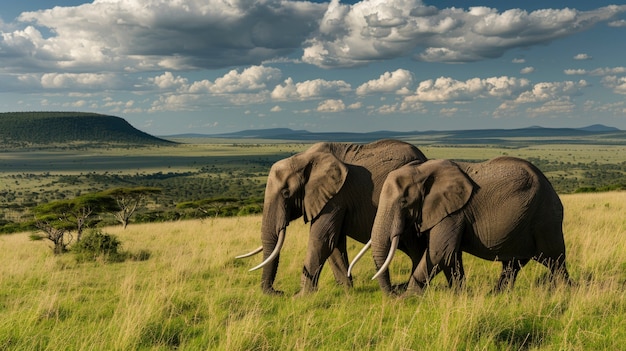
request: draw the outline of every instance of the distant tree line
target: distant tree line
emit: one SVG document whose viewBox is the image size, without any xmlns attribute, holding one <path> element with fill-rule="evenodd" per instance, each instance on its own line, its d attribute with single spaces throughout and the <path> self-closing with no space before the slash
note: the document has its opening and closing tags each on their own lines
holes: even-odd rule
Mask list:
<svg viewBox="0 0 626 351">
<path fill-rule="evenodd" d="M 256 174 L 245 174 L 254 178 L 248 178 L 233 174 L 193 177 L 189 172 L 175 173 L 157 173 L 149 175 L 121 176 L 117 175 L 90 174 L 73 176 L 61 176 L 45 175 L 44 180 L 49 177 L 51 181 L 44 187 L 28 192 L 7 189 L 0 191 L 0 233 L 8 233 L 43 228 L 32 221 L 32 216 L 50 212 L 54 213 L 57 209 L 65 209 L 62 223 L 67 223 L 69 218 L 79 218 L 66 208 L 71 205 L 76 206 L 93 197 L 100 198 L 110 198 L 112 202 L 103 207 L 98 211 L 98 224 L 105 225 L 119 223 L 126 226 L 133 214 L 136 222 L 151 222 L 256 214 L 262 212 L 264 184 Z M 14 177 L 18 183 L 21 179 L 35 175 L 22 174 Z M 102 214 L 102 208 L 107 209 L 108 216 Z M 14 214 L 10 219 L 5 214 L 10 212 Z M 50 224 L 39 221 L 44 225 Z"/>
<path fill-rule="evenodd" d="M 245 214 L 260 213 L 267 174 L 272 164 L 285 155 L 277 155 L 244 160 L 226 158 L 217 163 L 204 166 L 192 171 L 151 172 L 139 172 L 132 174 L 91 172 L 78 174 L 53 174 L 46 172 L 39 174 L 30 173 L 8 174 L 2 179 L 10 186 L 0 189 L 0 233 L 24 230 L 20 224 L 29 221 L 32 216 L 32 209 L 39 204 L 76 198 L 88 194 L 102 192 L 117 188 L 148 187 L 162 189 L 160 193 L 146 196 L 146 206 L 137 210 L 135 221 L 142 222 L 159 221 Z M 35 182 L 43 184 L 36 187 L 17 190 L 22 182 L 29 183 Z M 218 205 L 220 199 L 229 199 L 227 206 Z M 214 204 L 210 206 L 205 205 L 209 202 Z M 15 184 L 16 188 L 9 185 Z"/>
<path fill-rule="evenodd" d="M 13 190 L 10 186 L 0 190 L 0 234 L 28 230 L 28 224 L 33 215 L 33 209 L 40 204 L 61 201 L 68 201 L 95 193 L 114 192 L 118 189 L 135 188 L 154 188 L 162 191 L 148 194 L 143 198 L 145 205 L 137 208 L 133 218 L 137 222 L 148 222 L 252 214 L 261 212 L 266 179 L 270 167 L 279 156 L 250 160 L 224 161 L 224 163 L 207 165 L 193 171 L 183 171 L 125 174 L 92 172 L 74 175 L 37 174 L 25 173 L 10 175 L 3 179 L 16 184 L 36 179 L 44 184 L 40 187 L 27 190 Z M 626 161 L 616 164 L 592 163 L 575 163 L 539 158 L 528 158 L 544 172 L 559 193 L 566 193 L 617 190 L 626 190 Z M 112 216 L 106 216 L 101 219 L 101 225 L 119 222 Z"/>
<path fill-rule="evenodd" d="M 577 163 L 557 161 L 531 157 L 527 159 L 535 165 L 545 173 L 558 193 L 570 193 L 598 191 L 626 190 L 626 161 L 616 164 L 592 162 L 588 163 L 577 162 Z"/>
</svg>

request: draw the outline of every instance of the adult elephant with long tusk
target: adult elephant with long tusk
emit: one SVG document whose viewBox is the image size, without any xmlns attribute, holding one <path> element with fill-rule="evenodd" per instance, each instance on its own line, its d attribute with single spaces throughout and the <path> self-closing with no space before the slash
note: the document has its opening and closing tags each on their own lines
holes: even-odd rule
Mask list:
<svg viewBox="0 0 626 351">
<path fill-rule="evenodd" d="M 325 261 L 329 259 L 336 281 L 340 284 L 352 287 L 352 280 L 348 273 L 347 236 L 365 244 L 369 240 L 382 185 L 388 173 L 411 161 L 423 162 L 427 159 L 420 150 L 411 144 L 395 140 L 381 140 L 370 144 L 318 143 L 305 151 L 277 162 L 272 166 L 267 181 L 265 193 L 261 233 L 262 247 L 238 258 L 247 257 L 263 251 L 264 261 L 250 270 L 262 268 L 262 290 L 269 294 L 282 294 L 273 287 L 277 271 L 280 253 L 286 234 L 286 228 L 291 221 L 303 216 L 305 223 L 310 223 L 310 232 L 301 281 L 301 294 L 316 290 L 320 273 Z"/>
</svg>

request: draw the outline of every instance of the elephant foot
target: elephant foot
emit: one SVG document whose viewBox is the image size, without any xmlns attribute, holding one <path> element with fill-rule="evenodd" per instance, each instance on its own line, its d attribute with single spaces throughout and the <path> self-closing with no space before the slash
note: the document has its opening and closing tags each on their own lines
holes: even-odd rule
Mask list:
<svg viewBox="0 0 626 351">
<path fill-rule="evenodd" d="M 414 287 L 410 288 L 407 288 L 407 290 L 399 296 L 401 296 L 401 298 L 415 297 L 418 296 L 422 296 L 424 293 L 424 289 L 419 287 Z"/>
<path fill-rule="evenodd" d="M 305 289 L 301 289 L 300 291 L 295 294 L 294 293 L 294 298 L 299 298 L 303 297 L 308 296 L 315 292 L 316 290 Z"/>
<path fill-rule="evenodd" d="M 348 288 L 353 288 L 353 284 L 352 277 L 349 277 L 349 280 L 345 281 L 336 280 L 337 285 L 342 286 Z"/>
<path fill-rule="evenodd" d="M 402 295 L 404 297 L 415 296 L 419 296 L 423 295 L 428 284 L 424 283 L 418 282 L 412 279 L 407 283 L 405 284 L 407 285 L 406 290 Z"/>
<path fill-rule="evenodd" d="M 405 282 L 405 283 L 393 285 L 392 288 L 391 292 L 394 294 L 399 295 L 403 294 L 406 291 L 408 287 L 408 282 Z"/>
</svg>

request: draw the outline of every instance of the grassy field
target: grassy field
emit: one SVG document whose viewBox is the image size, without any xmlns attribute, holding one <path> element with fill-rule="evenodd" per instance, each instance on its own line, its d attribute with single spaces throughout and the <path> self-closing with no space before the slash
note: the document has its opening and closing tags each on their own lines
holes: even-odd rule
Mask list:
<svg viewBox="0 0 626 351">
<path fill-rule="evenodd" d="M 287 292 L 286 298 L 265 296 L 260 292 L 260 272 L 247 272 L 260 258 L 234 260 L 234 256 L 260 245 L 260 216 L 148 224 L 104 228 L 105 232 L 117 235 L 129 251 L 147 250 L 152 254 L 147 261 L 115 263 L 77 263 L 71 254 L 55 257 L 45 242 L 30 242 L 27 233 L 0 236 L 0 350 L 399 350 L 621 350 L 626 343 L 626 288 L 626 192 L 564 195 L 565 219 L 564 225 L 570 272 L 578 284 L 574 287 L 551 287 L 543 282 L 548 270 L 533 262 L 521 271 L 514 291 L 494 296 L 489 292 L 496 282 L 501 265 L 465 256 L 467 279 L 466 290 L 456 293 L 446 289 L 444 277 L 438 276 L 423 296 L 401 299 L 384 297 L 370 277 L 374 272 L 373 261 L 367 256 L 355 269 L 355 287 L 349 291 L 336 286 L 329 268 L 323 271 L 318 292 L 302 298 L 291 297 L 298 289 L 308 229 L 299 219 L 290 224 L 275 286 Z M 393 265 L 393 277 L 399 282 L 408 276 L 408 260 L 400 255 Z M 351 241 L 350 250 L 353 256 L 361 246 Z"/>
</svg>

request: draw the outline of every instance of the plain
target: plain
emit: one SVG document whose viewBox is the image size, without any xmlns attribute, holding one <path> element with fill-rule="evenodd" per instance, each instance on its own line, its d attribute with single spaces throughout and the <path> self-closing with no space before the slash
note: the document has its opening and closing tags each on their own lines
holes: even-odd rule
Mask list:
<svg viewBox="0 0 626 351">
<path fill-rule="evenodd" d="M 621 325 L 626 317 L 626 192 L 562 195 L 565 211 L 564 229 L 568 253 L 568 267 L 577 284 L 573 287 L 552 287 L 544 282 L 547 270 L 534 262 L 523 269 L 513 291 L 496 296 L 490 293 L 498 278 L 500 264 L 465 256 L 467 283 L 465 291 L 451 292 L 440 275 L 423 296 L 401 299 L 386 298 L 371 278 L 375 269 L 369 254 L 355 269 L 355 288 L 349 291 L 337 286 L 328 267 L 322 273 L 319 291 L 303 298 L 292 298 L 298 290 L 308 231 L 301 219 L 290 223 L 275 285 L 288 294 L 281 298 L 266 296 L 260 290 L 260 272 L 247 272 L 260 258 L 237 260 L 233 257 L 260 245 L 260 216 L 252 216 L 130 225 L 125 231 L 120 227 L 106 227 L 102 231 L 119 236 L 125 250 L 151 252 L 147 261 L 78 263 L 72 254 L 55 257 L 46 242 L 30 242 L 28 233 L 0 235 L 0 350 L 311 350 L 465 349 L 492 350 L 558 350 L 621 349 L 626 342 L 626 332 Z M 226 179 L 234 177 L 231 170 L 247 166 L 241 177 L 260 176 L 272 161 L 306 148 L 305 144 L 188 144 L 175 147 L 46 151 L 33 154 L 7 152 L 0 155 L 0 188 L 14 192 L 17 200 L 31 192 L 92 191 L 94 184 L 75 185 L 49 180 L 90 173 L 116 175 L 159 172 L 180 173 L 184 182 L 192 181 L 184 172 L 196 172 L 208 165 L 218 165 L 207 170 Z M 497 146 L 446 146 L 417 144 L 428 157 L 479 160 L 507 154 L 544 162 L 540 166 L 555 184 L 571 180 L 574 187 L 587 186 L 600 179 L 622 180 L 625 146 L 562 144 L 533 145 L 517 148 Z M 391 268 L 396 283 L 408 279 L 409 261 L 400 254 Z M 601 177 L 601 166 L 616 174 L 616 178 Z M 362 246 L 350 241 L 350 253 L 352 257 Z"/>
<path fill-rule="evenodd" d="M 71 254 L 55 258 L 45 242 L 30 242 L 26 233 L 0 236 L 0 350 L 139 350 L 143 349 L 220 350 L 264 350 L 287 349 L 301 350 L 476 349 L 484 350 L 517 349 L 561 350 L 620 349 L 626 342 L 626 330 L 621 326 L 626 314 L 626 192 L 563 195 L 569 270 L 577 283 L 575 287 L 552 286 L 543 281 L 548 270 L 533 262 L 523 269 L 513 291 L 494 295 L 489 292 L 497 280 L 500 265 L 466 256 L 467 286 L 462 292 L 449 291 L 442 277 L 437 277 L 423 296 L 401 299 L 384 297 L 371 277 L 374 272 L 373 261 L 368 257 L 355 268 L 355 289 L 349 290 L 336 286 L 329 268 L 323 271 L 319 291 L 303 298 L 291 298 L 298 288 L 308 229 L 299 219 L 290 225 L 276 284 L 287 293 L 286 298 L 263 296 L 259 284 L 260 272 L 248 272 L 259 257 L 236 261 L 235 256 L 259 244 L 260 216 L 254 216 L 132 225 L 125 230 L 111 226 L 103 231 L 119 236 L 126 250 L 149 250 L 152 256 L 147 261 L 116 263 L 77 263 Z M 408 277 L 408 260 L 402 258 L 394 262 L 392 275 L 398 282 Z M 359 244 L 349 242 L 352 256 L 361 248 Z"/>
</svg>

